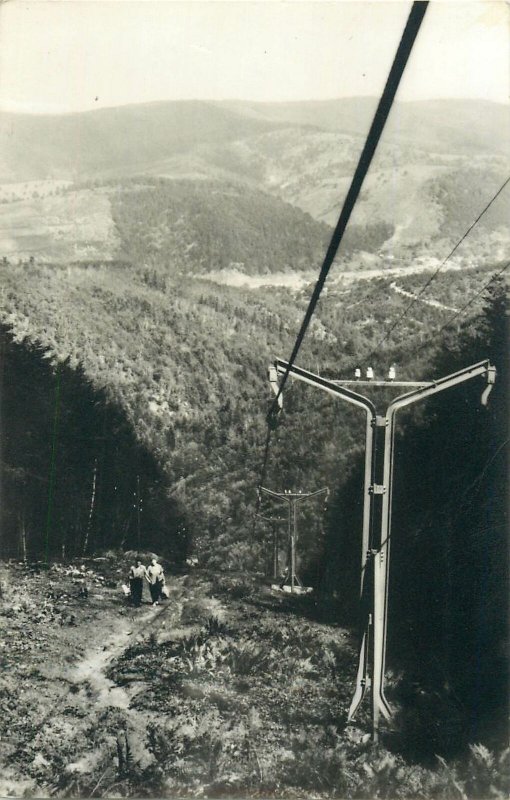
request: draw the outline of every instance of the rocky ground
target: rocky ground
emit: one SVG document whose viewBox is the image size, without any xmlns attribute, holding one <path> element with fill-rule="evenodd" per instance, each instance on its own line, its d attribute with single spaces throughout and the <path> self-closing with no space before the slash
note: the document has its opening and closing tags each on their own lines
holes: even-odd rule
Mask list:
<svg viewBox="0 0 510 800">
<path fill-rule="evenodd" d="M 120 797 L 124 796 L 289 797 L 433 797 L 504 796 L 502 779 L 509 753 L 496 757 L 481 746 L 471 749 L 469 770 L 439 760 L 435 770 L 406 763 L 395 748 L 375 747 L 367 740 L 368 720 L 364 711 L 355 725 L 345 726 L 356 664 L 355 646 L 348 631 L 313 620 L 313 600 L 276 593 L 258 577 L 208 575 L 199 571 L 169 578 L 170 598 L 165 604 L 153 608 L 146 598 L 141 610 L 128 607 L 121 589 L 127 563 L 110 558 L 38 571 L 14 562 L 1 567 L 2 607 L 2 676 L 0 684 L 0 760 L 0 796 Z"/>
</svg>

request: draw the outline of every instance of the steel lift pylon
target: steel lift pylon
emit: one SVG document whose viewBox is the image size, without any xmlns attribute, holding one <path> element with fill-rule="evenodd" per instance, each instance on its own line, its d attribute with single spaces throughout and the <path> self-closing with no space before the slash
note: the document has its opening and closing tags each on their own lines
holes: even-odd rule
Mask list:
<svg viewBox="0 0 510 800">
<path fill-rule="evenodd" d="M 324 494 L 328 495 L 328 488 L 323 488 L 310 493 L 285 491 L 287 492 L 276 492 L 265 487 L 261 486 L 259 491 L 274 499 L 281 500 L 288 504 L 288 572 L 281 586 L 289 585 L 292 594 L 297 587 L 299 589 L 304 588 L 296 570 L 296 552 L 297 530 L 297 506 L 299 502 Z"/>
<path fill-rule="evenodd" d="M 279 566 L 278 560 L 279 552 L 279 536 L 277 527 L 277 523 L 283 522 L 287 521 L 285 517 L 268 517 L 260 513 L 257 513 L 257 517 L 271 524 L 272 530 L 272 577 L 276 580 L 279 574 L 278 570 Z"/>
<path fill-rule="evenodd" d="M 380 716 L 389 719 L 393 713 L 384 692 L 388 610 L 388 591 L 390 556 L 394 441 L 397 411 L 416 402 L 480 376 L 484 376 L 487 383 L 480 400 L 485 407 L 496 376 L 496 368 L 485 360 L 434 381 L 423 382 L 390 380 L 386 381 L 367 380 L 339 381 L 326 379 L 277 358 L 269 368 L 270 384 L 278 400 L 278 411 L 282 406 L 278 377 L 286 374 L 322 390 L 363 410 L 366 416 L 364 494 L 361 550 L 360 601 L 365 604 L 364 616 L 360 638 L 359 656 L 355 690 L 348 713 L 348 722 L 353 719 L 368 690 L 371 694 L 372 740 L 377 742 Z M 348 387 L 353 386 L 397 387 L 411 390 L 391 400 L 383 416 L 377 414 L 375 405 L 370 399 Z M 371 564 L 372 596 L 367 596 L 367 572 Z M 383 453 L 382 459 L 376 457 L 378 451 Z"/>
</svg>

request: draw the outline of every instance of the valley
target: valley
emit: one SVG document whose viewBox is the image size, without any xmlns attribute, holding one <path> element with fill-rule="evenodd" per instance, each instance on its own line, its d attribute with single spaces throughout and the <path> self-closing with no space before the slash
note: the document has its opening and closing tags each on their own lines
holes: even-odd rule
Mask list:
<svg viewBox="0 0 510 800">
<path fill-rule="evenodd" d="M 0 114 L 0 381 L 2 422 L 1 589 L 6 638 L 1 694 L 5 740 L 1 754 L 2 788 L 12 796 L 343 797 L 506 798 L 508 656 L 507 469 L 508 415 L 508 275 L 510 192 L 508 185 L 448 262 L 442 262 L 510 173 L 508 108 L 462 100 L 446 122 L 441 101 L 398 104 L 303 342 L 298 365 L 324 377 L 349 379 L 369 366 L 380 379 L 393 367 L 399 380 L 433 380 L 488 358 L 498 372 L 488 408 L 480 406 L 481 382 L 404 411 L 396 430 L 388 655 L 388 689 L 397 712 L 375 748 L 367 742 L 368 705 L 353 725 L 345 725 L 356 666 L 364 434 L 364 415 L 311 388 L 289 380 L 277 426 L 268 433 L 268 364 L 290 354 L 374 108 L 373 98 L 318 103 L 177 102 L 146 104 L 64 116 Z M 328 504 L 304 504 L 299 516 L 298 570 L 311 595 L 287 596 L 270 588 L 274 506 L 256 497 L 261 478 L 276 491 L 329 487 Z M 136 553 L 161 557 L 171 586 L 170 601 L 160 609 L 125 606 L 120 586 Z M 392 389 L 373 387 L 378 409 L 388 402 Z M 88 600 L 76 594 L 75 580 L 91 585 Z M 283 570 L 288 553 L 282 536 L 276 560 Z"/>
</svg>

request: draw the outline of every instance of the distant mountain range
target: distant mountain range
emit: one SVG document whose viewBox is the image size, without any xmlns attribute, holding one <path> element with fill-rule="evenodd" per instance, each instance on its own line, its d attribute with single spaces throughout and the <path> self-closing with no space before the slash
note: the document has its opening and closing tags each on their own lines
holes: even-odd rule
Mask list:
<svg viewBox="0 0 510 800">
<path fill-rule="evenodd" d="M 384 136 L 391 141 L 431 151 L 466 153 L 475 152 L 500 153 L 510 155 L 510 106 L 481 100 L 439 100 L 395 103 Z M 353 97 L 323 101 L 272 103 L 225 102 L 222 106 L 260 123 L 267 122 L 298 126 L 306 126 L 337 132 L 366 135 L 377 105 L 377 98 Z"/>
<path fill-rule="evenodd" d="M 283 128 L 302 127 L 361 136 L 367 131 L 376 106 L 376 98 L 348 98 L 328 101 L 283 103 L 215 102 L 185 101 L 151 103 L 60 115 L 34 115 L 0 112 L 0 180 L 13 182 L 40 179 L 82 179 L 97 175 L 142 171 L 176 155 L 191 152 L 199 145 L 233 142 Z M 510 155 L 510 106 L 475 100 L 437 100 L 395 104 L 385 137 L 388 141 L 434 152 L 457 154 Z"/>
<path fill-rule="evenodd" d="M 202 207 L 216 202 L 206 189 L 210 181 L 243 187 L 247 198 L 254 191 L 272 195 L 271 214 L 288 220 L 290 211 L 276 200 L 302 210 L 319 222 L 334 225 L 377 103 L 376 98 L 350 98 L 316 102 L 275 103 L 178 101 L 153 103 L 63 115 L 0 114 L 0 255 L 35 253 L 45 259 L 113 258 L 120 240 L 111 211 L 112 192 L 124 190 L 126 179 L 143 176 L 192 181 L 203 194 Z M 438 258 L 474 219 L 510 172 L 510 107 L 483 101 L 467 100 L 396 103 L 349 228 L 342 250 L 347 257 L 358 251 L 383 259 L 411 259 L 426 254 Z M 510 217 L 510 191 L 502 195 L 467 243 L 465 255 L 470 258 L 488 249 L 497 258 L 510 243 L 507 222 Z M 237 217 L 242 229 L 257 228 L 255 209 L 263 208 L 258 198 L 239 205 Z M 54 198 L 61 182 L 69 183 L 62 197 Z M 323 230 L 317 229 L 312 239 L 323 240 Z M 212 212 L 220 229 L 222 224 L 217 211 Z M 145 224 L 142 202 L 139 223 Z M 229 211 L 228 226 L 236 223 Z"/>
<path fill-rule="evenodd" d="M 252 119 L 248 116 L 210 103 L 194 101 L 143 104 L 60 115 L 37 115 L 0 113 L 0 180 L 4 182 L 49 179 L 82 180 L 97 176 L 122 175 L 143 172 L 168 158 L 188 152 L 201 143 L 217 144 L 259 134 L 278 127 L 279 123 Z"/>
</svg>

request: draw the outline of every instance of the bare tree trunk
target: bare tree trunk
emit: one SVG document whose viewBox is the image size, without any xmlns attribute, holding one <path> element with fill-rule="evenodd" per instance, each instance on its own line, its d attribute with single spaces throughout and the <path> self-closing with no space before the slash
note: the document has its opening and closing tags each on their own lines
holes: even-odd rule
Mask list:
<svg viewBox="0 0 510 800">
<path fill-rule="evenodd" d="M 138 473 L 137 478 L 137 536 L 137 547 L 139 551 L 141 549 L 140 532 L 140 477 Z"/>
<path fill-rule="evenodd" d="M 118 777 L 121 778 L 125 775 L 125 763 L 123 743 L 120 731 L 117 735 L 116 743 L 117 745 L 118 773 Z"/>
<path fill-rule="evenodd" d="M 24 507 L 20 516 L 20 532 L 22 555 L 22 559 L 25 563 L 27 560 L 27 551 L 26 536 L 25 513 Z"/>
<path fill-rule="evenodd" d="M 130 511 L 124 526 L 122 539 L 120 543 L 120 548 L 123 549 L 125 545 L 127 536 L 129 529 L 131 518 L 131 509 Z"/>
<path fill-rule="evenodd" d="M 88 547 L 91 527 L 95 504 L 96 489 L 97 471 L 97 459 L 95 459 L 94 465 L 92 485 L 91 498 L 84 542 L 83 546 L 82 555 L 85 555 Z"/>
</svg>

